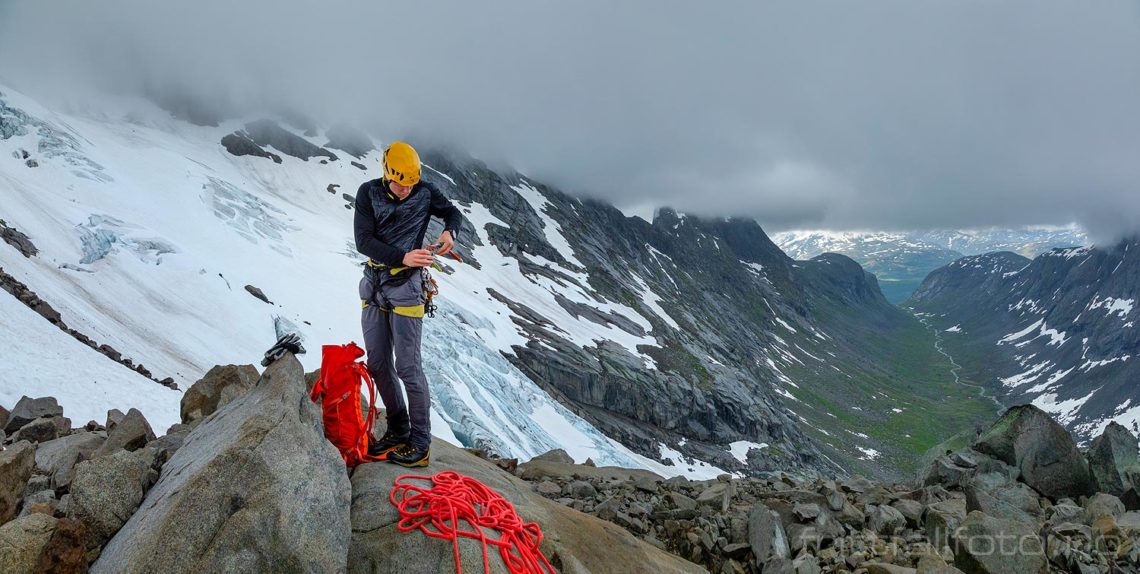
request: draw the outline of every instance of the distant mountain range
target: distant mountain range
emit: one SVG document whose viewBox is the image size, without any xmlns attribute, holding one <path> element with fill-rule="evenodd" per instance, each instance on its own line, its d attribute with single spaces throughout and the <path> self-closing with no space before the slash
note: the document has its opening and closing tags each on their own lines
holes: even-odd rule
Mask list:
<svg viewBox="0 0 1140 574">
<path fill-rule="evenodd" d="M 772 240 L 794 259 L 805 260 L 827 252 L 839 253 L 849 256 L 878 278 L 884 295 L 893 303 L 901 303 L 918 287 L 929 272 L 964 256 L 1000 251 L 1008 251 L 1032 257 L 1056 247 L 1072 247 L 1086 245 L 1090 242 L 1084 231 L 1075 226 L 1056 227 L 1032 226 L 1013 229 L 998 228 L 965 230 L 942 230 L 907 232 L 852 231 L 844 232 L 814 230 L 781 232 L 773 235 Z"/>
<path fill-rule="evenodd" d="M 1140 432 L 1140 327 L 1140 240 L 1130 239 L 1108 247 L 1055 249 L 1031 259 L 1007 251 L 963 258 L 932 272 L 906 304 L 942 333 L 943 346 L 962 366 L 962 375 L 968 382 L 981 383 L 1006 404 L 1030 402 L 1045 410 L 1086 440 L 1096 435 L 1112 420 Z"/>
</svg>

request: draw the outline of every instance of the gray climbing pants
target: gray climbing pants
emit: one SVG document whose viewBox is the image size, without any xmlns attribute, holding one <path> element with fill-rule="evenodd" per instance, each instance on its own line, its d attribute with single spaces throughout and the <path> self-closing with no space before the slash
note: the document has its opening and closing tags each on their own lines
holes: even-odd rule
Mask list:
<svg viewBox="0 0 1140 574">
<path fill-rule="evenodd" d="M 362 304 L 362 325 L 368 367 L 384 406 L 389 430 L 397 434 L 410 433 L 410 444 L 420 447 L 429 446 L 431 441 L 430 416 L 430 395 L 421 360 L 421 342 L 424 305 L 422 274 L 415 268 L 393 276 L 387 269 L 367 269 L 359 287 Z M 407 398 L 407 406 L 397 386 L 397 378 L 402 382 Z"/>
</svg>

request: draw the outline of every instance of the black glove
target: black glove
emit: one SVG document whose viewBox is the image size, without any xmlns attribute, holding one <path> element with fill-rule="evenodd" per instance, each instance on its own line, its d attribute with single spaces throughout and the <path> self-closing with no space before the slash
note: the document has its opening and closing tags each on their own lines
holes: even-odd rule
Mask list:
<svg viewBox="0 0 1140 574">
<path fill-rule="evenodd" d="M 266 368 L 273 362 L 282 356 L 287 352 L 291 352 L 296 355 L 303 354 L 306 352 L 301 343 L 301 339 L 299 335 L 295 333 L 288 333 L 280 338 L 273 347 L 266 352 L 261 365 Z"/>
</svg>

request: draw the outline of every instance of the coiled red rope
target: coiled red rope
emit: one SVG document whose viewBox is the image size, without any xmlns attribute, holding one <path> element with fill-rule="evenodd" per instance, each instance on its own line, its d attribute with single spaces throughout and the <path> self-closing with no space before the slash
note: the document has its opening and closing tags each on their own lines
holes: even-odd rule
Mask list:
<svg viewBox="0 0 1140 574">
<path fill-rule="evenodd" d="M 552 574 L 556 572 L 538 547 L 543 537 L 540 527 L 534 522 L 524 523 L 517 514 L 513 505 L 498 493 L 475 479 L 452 471 L 444 471 L 431 476 L 405 475 L 397 477 L 390 495 L 390 502 L 399 509 L 400 517 L 397 527 L 402 533 L 418 529 L 428 536 L 452 541 L 457 573 L 462 574 L 459 547 L 459 536 L 475 539 L 482 543 L 485 574 L 490 574 L 488 546 L 496 546 L 511 574 Z M 405 482 L 409 480 L 431 481 L 431 487 Z M 501 534 L 499 538 L 489 537 L 485 529 L 491 529 Z M 462 527 L 460 521 L 466 522 L 470 529 Z"/>
</svg>

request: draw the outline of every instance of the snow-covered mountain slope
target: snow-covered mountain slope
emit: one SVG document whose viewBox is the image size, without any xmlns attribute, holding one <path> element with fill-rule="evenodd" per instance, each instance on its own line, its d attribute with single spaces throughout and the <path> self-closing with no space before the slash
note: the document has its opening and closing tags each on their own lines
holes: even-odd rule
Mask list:
<svg viewBox="0 0 1140 574">
<path fill-rule="evenodd" d="M 304 160 L 279 152 L 281 163 L 254 156 L 235 157 L 219 143 L 225 135 L 243 129 L 237 121 L 209 128 L 181 122 L 144 103 L 133 105 L 131 116 L 53 113 L 12 90 L 0 89 L 0 218 L 31 239 L 39 253 L 27 258 L 11 245 L 0 243 L 0 266 L 59 311 L 69 326 L 185 388 L 216 363 L 253 363 L 275 339 L 275 320 L 287 320 L 305 336 L 310 353 L 302 358 L 308 369 L 319 367 L 320 344 L 359 340 L 358 262 L 351 236 L 351 216 L 340 190 L 354 191 L 363 180 L 379 175 L 378 151 L 359 158 L 363 171 L 348 161 Z M 532 302 L 547 298 L 543 310 L 580 341 L 607 340 L 632 348 L 653 341 L 573 316 L 554 303 L 551 291 L 529 282 L 518 283 L 518 263 L 478 247 L 471 255 L 493 273 L 458 264 L 440 279 L 443 287 L 441 313 L 426 323 L 425 365 L 433 384 L 433 430 L 445 438 L 484 447 L 502 455 L 528 458 L 552 448 L 564 448 L 579 461 L 648 467 L 666 474 L 713 475 L 721 470 L 697 463 L 666 467 L 611 440 L 547 395 L 498 352 L 524 340 L 515 330 L 507 307 L 486 296 L 488 286 Z M 78 342 L 2 292 L 5 307 L 0 332 L 0 404 L 11 406 L 22 395 L 56 395 L 70 414 L 102 420 L 109 408 L 139 407 L 159 429 L 177 421 L 180 393 L 160 386 Z M 624 314 L 647 326 L 635 311 L 614 302 L 596 302 L 597 308 Z M 492 221 L 485 208 L 473 202 L 464 208 L 473 223 Z M 272 303 L 265 303 L 244 290 L 247 284 L 261 289 Z"/>
<path fill-rule="evenodd" d="M 842 232 L 821 230 L 788 231 L 774 234 L 772 239 L 793 258 L 803 260 L 828 252 L 845 254 L 876 275 L 888 300 L 898 304 L 911 295 L 928 273 L 965 255 L 974 255 L 998 251 L 1010 251 L 1032 257 L 1056 247 L 1080 246 L 1089 244 L 1088 236 L 1076 226 L 1056 227 L 1032 226 L 1012 229 L 997 228 L 903 232 L 857 231 Z"/>
<path fill-rule="evenodd" d="M 971 401 L 945 400 L 956 388 L 925 327 L 884 299 L 875 278 L 845 256 L 829 255 L 798 263 L 788 258 L 752 220 L 705 220 L 663 209 L 651 223 L 600 202 L 578 199 L 517 173 L 497 171 L 461 153 L 423 148 L 426 178 L 459 204 L 467 219 L 459 238 L 463 262 L 444 262 L 439 313 L 425 324 L 424 362 L 433 393 L 433 431 L 445 438 L 522 459 L 559 446 L 577 459 L 697 476 L 771 471 L 886 474 L 988 412 Z M 54 112 L 11 90 L 0 88 L 0 217 L 11 231 L 0 249 L 3 270 L 55 308 L 74 332 L 185 388 L 216 363 L 253 363 L 274 340 L 277 326 L 296 329 L 307 339 L 306 368 L 319 366 L 319 345 L 359 339 L 359 257 L 351 238 L 352 200 L 360 182 L 379 176 L 378 140 L 345 127 L 328 129 L 296 119 L 225 120 L 213 127 L 186 123 L 145 102 L 131 102 L 119 111 Z M 10 404 L 21 394 L 55 394 L 71 413 L 141 405 L 158 427 L 173 422 L 179 395 L 98 353 L 45 354 L 16 321 L 4 321 L 4 340 L 12 343 L 0 358 L 0 400 Z M 12 384 L 35 357 L 61 376 L 24 386 Z M 102 395 L 62 374 L 87 372 Z M 37 252 L 20 249 L 24 233 Z"/>
<path fill-rule="evenodd" d="M 1137 431 L 1140 426 L 1140 363 L 1136 359 L 1140 352 L 1140 306 L 1140 241 L 1127 240 L 1110 247 L 1056 249 L 1030 260 L 1008 251 L 964 258 L 931 273 L 909 303 L 944 333 L 945 348 L 963 365 L 964 376 L 987 385 L 1007 404 L 1030 402 L 1049 412 L 1085 439 L 1099 434 L 1111 419 Z"/>
</svg>

